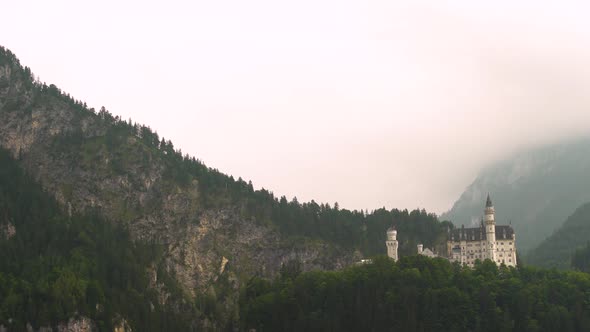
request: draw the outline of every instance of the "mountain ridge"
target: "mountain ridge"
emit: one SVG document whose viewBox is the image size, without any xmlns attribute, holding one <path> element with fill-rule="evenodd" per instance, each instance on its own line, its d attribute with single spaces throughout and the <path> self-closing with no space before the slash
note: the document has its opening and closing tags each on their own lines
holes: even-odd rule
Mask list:
<svg viewBox="0 0 590 332">
<path fill-rule="evenodd" d="M 134 240 L 160 243 L 165 247 L 166 267 L 190 296 L 205 292 L 218 282 L 221 275 L 228 274 L 230 287 L 236 290 L 225 298 L 217 298 L 222 303 L 235 303 L 241 275 L 258 275 L 270 277 L 277 273 L 283 263 L 296 258 L 302 262 L 304 269 L 333 269 L 350 264 L 357 259 L 354 252 L 327 242 L 303 240 L 296 246 L 290 246 L 276 229 L 266 221 L 257 219 L 256 206 L 249 207 L 250 200 L 240 200 L 242 196 L 268 198 L 270 193 L 266 191 L 255 192 L 243 181 L 232 181 L 226 176 L 175 150 L 171 142 L 159 139 L 148 127 L 127 123 L 104 109 L 95 112 L 62 92 L 55 86 L 34 81 L 30 69 L 21 66 L 16 56 L 6 49 L 0 50 L 0 145 L 8 149 L 26 171 L 43 185 L 69 213 L 81 213 L 93 209 L 99 210 L 108 220 L 125 224 Z M 221 188 L 231 186 L 234 192 L 225 192 Z"/>
<path fill-rule="evenodd" d="M 275 196 L 268 189 L 254 190 L 252 184 L 226 175 L 175 149 L 171 141 L 162 139 L 148 127 L 125 121 L 103 108 L 97 111 L 74 99 L 55 86 L 35 81 L 30 69 L 22 66 L 14 54 L 0 46 L 0 146 L 9 150 L 20 166 L 60 203 L 68 215 L 97 211 L 109 221 L 128 228 L 132 241 L 154 243 L 163 246 L 163 267 L 181 287 L 194 306 L 206 308 L 203 325 L 212 324 L 216 328 L 226 328 L 238 320 L 236 308 L 240 287 L 252 276 L 272 278 L 289 262 L 298 261 L 304 271 L 340 269 L 368 256 L 385 253 L 385 230 L 393 224 L 400 230 L 400 255 L 414 254 L 418 242 L 433 247 L 444 242 L 444 227 L 433 214 L 422 210 L 407 211 L 378 209 L 368 214 L 312 201 L 303 203 Z M 160 297 L 165 304 L 167 296 L 161 292 Z"/>
<path fill-rule="evenodd" d="M 526 258 L 527 263 L 542 267 L 551 268 L 567 269 L 571 267 L 571 261 L 572 257 L 576 251 L 588 243 L 588 239 L 590 239 L 590 201 L 580 206 L 566 219 L 564 223 L 549 236 L 540 243 Z"/>
</svg>

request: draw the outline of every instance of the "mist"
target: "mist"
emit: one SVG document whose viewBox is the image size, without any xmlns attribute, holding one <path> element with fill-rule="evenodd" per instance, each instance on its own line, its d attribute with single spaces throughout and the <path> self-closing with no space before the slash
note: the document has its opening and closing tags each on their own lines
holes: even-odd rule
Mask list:
<svg viewBox="0 0 590 332">
<path fill-rule="evenodd" d="M 588 136 L 590 125 L 590 4 L 574 2 L 547 4 L 533 1 L 480 3 L 469 1 L 419 1 L 408 4 L 379 1 L 299 1 L 295 3 L 256 1 L 181 2 L 107 1 L 91 4 L 72 1 L 39 2 L 21 1 L 4 4 L 0 43 L 13 51 L 43 81 L 54 84 L 97 110 L 102 105 L 115 114 L 150 126 L 184 152 L 203 160 L 207 165 L 290 198 L 296 196 L 299 201 L 338 202 L 342 208 L 359 209 L 420 207 L 436 213 L 447 210 L 482 167 L 526 148 Z"/>
</svg>

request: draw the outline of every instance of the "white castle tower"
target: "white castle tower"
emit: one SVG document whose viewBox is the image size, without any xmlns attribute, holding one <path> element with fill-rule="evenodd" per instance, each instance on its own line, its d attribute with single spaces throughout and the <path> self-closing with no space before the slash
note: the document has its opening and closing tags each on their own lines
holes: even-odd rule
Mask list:
<svg viewBox="0 0 590 332">
<path fill-rule="evenodd" d="M 387 250 L 387 255 L 395 261 L 399 260 L 398 259 L 398 250 L 397 231 L 392 227 L 387 230 L 387 238 L 386 242 Z"/>
<path fill-rule="evenodd" d="M 496 229 L 495 220 L 495 211 L 491 200 L 489 194 L 488 194 L 486 202 L 485 213 L 484 221 L 485 220 L 487 247 L 485 249 L 487 253 L 487 257 L 494 262 L 496 262 L 496 240 L 495 227 Z"/>
</svg>

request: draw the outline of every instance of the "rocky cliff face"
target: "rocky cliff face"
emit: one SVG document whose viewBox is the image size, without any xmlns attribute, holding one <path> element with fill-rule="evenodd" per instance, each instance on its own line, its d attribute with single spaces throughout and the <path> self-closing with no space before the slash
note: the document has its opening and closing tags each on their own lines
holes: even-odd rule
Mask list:
<svg viewBox="0 0 590 332">
<path fill-rule="evenodd" d="M 81 317 L 72 318 L 66 322 L 64 322 L 58 325 L 56 331 L 59 332 L 94 332 L 98 331 L 98 330 L 93 321 L 86 317 L 81 316 Z M 33 328 L 31 324 L 27 324 L 26 329 L 27 332 L 52 332 L 56 330 L 50 327 L 41 327 L 38 329 Z M 0 324 L 0 332 L 9 332 L 11 329 Z M 124 329 L 120 332 L 125 332 L 126 330 Z"/>
<path fill-rule="evenodd" d="M 284 262 L 295 259 L 301 260 L 304 270 L 341 268 L 357 259 L 354 254 L 318 241 L 304 241 L 300 243 L 288 243 L 274 229 L 248 217 L 243 217 L 238 208 L 228 205 L 221 209 L 205 209 L 199 203 L 198 178 L 183 187 L 163 177 L 167 166 L 160 153 L 155 152 L 144 144 L 139 137 L 128 137 L 123 141 L 109 142 L 106 133 L 113 129 L 110 123 L 98 114 L 82 110 L 51 93 L 56 88 L 34 89 L 29 74 L 15 62 L 5 61 L 0 66 L 0 146 L 9 149 L 27 171 L 42 183 L 45 189 L 52 193 L 69 213 L 97 209 L 110 220 L 128 225 L 133 238 L 139 241 L 154 241 L 165 246 L 164 265 L 180 284 L 187 294 L 194 295 L 196 291 L 205 291 L 215 283 L 221 274 L 229 274 L 236 290 L 242 276 L 255 275 L 273 276 Z M 155 288 L 159 281 L 153 280 Z"/>
<path fill-rule="evenodd" d="M 16 230 L 14 226 L 11 222 L 7 221 L 3 223 L 0 223 L 0 239 L 9 239 L 13 237 L 16 233 Z"/>
</svg>

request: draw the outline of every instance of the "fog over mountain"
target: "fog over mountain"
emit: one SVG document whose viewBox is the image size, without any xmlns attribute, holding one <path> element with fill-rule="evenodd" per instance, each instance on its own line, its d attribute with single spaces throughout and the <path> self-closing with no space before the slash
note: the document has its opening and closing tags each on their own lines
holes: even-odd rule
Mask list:
<svg viewBox="0 0 590 332">
<path fill-rule="evenodd" d="M 586 203 L 575 210 L 575 212 L 565 220 L 561 226 L 527 255 L 526 262 L 532 265 L 553 268 L 566 269 L 572 267 L 577 267 L 573 263 L 572 257 L 577 250 L 589 246 L 588 238 L 590 237 L 590 203 Z"/>
<path fill-rule="evenodd" d="M 492 196 L 499 224 L 512 224 L 517 235 L 517 244 L 522 254 L 535 247 L 561 226 L 567 218 L 582 204 L 590 202 L 590 139 L 564 143 L 519 153 L 512 157 L 484 169 L 460 197 L 449 212 L 443 214 L 440 218 L 452 220 L 457 225 L 471 225 L 478 224 L 483 213 L 483 203 L 488 192 Z M 574 250 L 579 243 L 571 245 L 570 251 Z"/>
<path fill-rule="evenodd" d="M 300 1 L 288 4 L 269 1 L 190 2 L 186 1 L 120 2 L 111 0 L 88 4 L 71 1 L 36 2 L 14 1 L 3 4 L 2 44 L 16 53 L 44 81 L 51 82 L 97 109 L 103 105 L 115 114 L 149 125 L 184 151 L 225 172 L 241 176 L 280 195 L 297 196 L 300 201 L 339 202 L 341 207 L 370 209 L 382 206 L 404 208 L 424 207 L 430 211 L 445 212 L 483 167 L 527 148 L 583 136 L 590 130 L 590 24 L 587 20 L 590 4 L 548 4 L 531 1 L 490 3 L 421 1 L 405 4 L 382 1 Z"/>
</svg>

